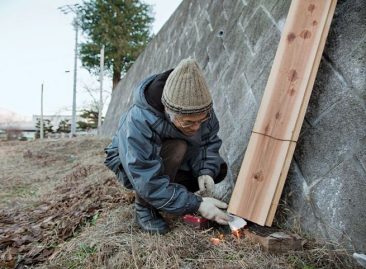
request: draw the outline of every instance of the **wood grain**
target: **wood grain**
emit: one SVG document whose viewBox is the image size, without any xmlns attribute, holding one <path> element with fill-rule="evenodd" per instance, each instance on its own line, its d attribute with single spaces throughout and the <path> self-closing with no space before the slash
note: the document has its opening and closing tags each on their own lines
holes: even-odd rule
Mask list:
<svg viewBox="0 0 366 269">
<path fill-rule="evenodd" d="M 266 87 L 250 141 L 242 164 L 229 206 L 229 212 L 252 221 L 261 225 L 271 226 L 282 191 L 302 124 L 324 47 L 326 38 L 334 12 L 336 0 L 293 0 L 290 7 L 289 13 Z"/>
<path fill-rule="evenodd" d="M 295 128 L 308 84 L 311 73 L 328 15 L 332 0 L 314 0 L 310 1 L 304 0 L 294 0 L 291 5 L 284 29 L 272 67 L 265 91 L 253 130 L 259 133 L 267 134 L 276 138 L 290 140 L 298 140 L 294 136 Z"/>
<path fill-rule="evenodd" d="M 336 0 L 333 0 L 329 9 L 326 22 L 321 38 L 311 73 L 306 90 L 302 104 L 300 110 L 294 131 L 293 135 L 292 140 L 296 140 L 299 136 L 311 94 L 320 62 L 331 23 L 337 2 Z M 288 155 L 281 174 L 271 206 L 270 211 L 267 217 L 266 224 L 267 226 L 271 226 L 276 212 L 277 208 L 287 176 L 289 167 L 291 163 L 293 154 L 296 144 L 294 144 L 289 148 Z"/>
<path fill-rule="evenodd" d="M 274 193 L 277 187 L 277 183 L 281 173 L 282 167 L 277 163 L 284 163 L 290 142 L 286 141 L 279 141 L 269 137 L 253 133 L 250 140 L 238 177 L 229 206 L 228 212 L 252 221 L 264 226 L 271 205 Z"/>
</svg>

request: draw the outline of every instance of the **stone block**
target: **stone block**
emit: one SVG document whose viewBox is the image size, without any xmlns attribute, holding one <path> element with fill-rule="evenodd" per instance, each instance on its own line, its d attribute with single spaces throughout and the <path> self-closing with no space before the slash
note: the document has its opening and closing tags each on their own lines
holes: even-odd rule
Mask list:
<svg viewBox="0 0 366 269">
<path fill-rule="evenodd" d="M 311 126 L 306 119 L 307 118 L 304 118 L 300 132 L 299 138 L 298 140 L 304 135 L 305 135 L 307 131 L 311 129 Z"/>
<path fill-rule="evenodd" d="M 208 83 L 210 89 L 212 89 L 211 92 L 211 93 L 213 100 L 214 107 L 217 114 L 224 114 L 228 107 L 228 106 L 225 94 L 226 87 L 222 85 L 214 85 L 214 82 L 210 83 Z"/>
<path fill-rule="evenodd" d="M 327 229 L 330 239 L 335 240 L 349 248 L 349 250 L 362 251 L 366 248 L 366 231 L 365 227 L 366 219 L 366 211 L 365 207 L 366 203 L 366 185 L 364 179 L 365 175 L 364 171 L 361 171 L 355 163 L 355 160 L 352 158 L 345 161 L 336 167 L 313 188 L 314 199 L 321 213 L 329 226 Z"/>
<path fill-rule="evenodd" d="M 366 102 L 366 35 L 365 33 L 364 38 L 350 54 L 347 58 L 343 57 L 336 65 L 341 71 L 344 75 L 347 81 L 349 81 L 352 86 L 353 90 L 359 95 L 364 102 Z"/>
<path fill-rule="evenodd" d="M 228 203 L 230 199 L 233 188 L 232 178 L 231 176 L 227 176 L 223 181 L 218 184 L 215 185 L 215 189 L 214 196 L 215 198 L 225 202 Z"/>
<path fill-rule="evenodd" d="M 199 37 L 199 42 L 196 43 L 196 47 L 192 53 L 194 54 L 195 58 L 200 60 L 204 59 L 208 57 L 207 46 L 211 43 L 214 38 L 216 34 L 216 32 L 212 32 L 214 31 L 209 27 L 207 19 L 201 19 L 197 24 L 197 29 L 199 29 L 198 34 L 200 38 Z M 209 61 L 217 61 L 217 59 L 209 59 Z M 183 48 L 186 44 L 182 44 Z"/>
<path fill-rule="evenodd" d="M 313 125 L 319 117 L 324 113 L 333 105 L 344 97 L 346 93 L 350 91 L 350 88 L 339 79 L 339 77 L 332 68 L 330 63 L 323 58 L 320 64 L 316 79 L 309 102 L 308 108 L 306 113 L 306 117 L 308 121 Z"/>
<path fill-rule="evenodd" d="M 234 78 L 236 81 L 227 81 L 226 85 L 230 85 L 225 92 L 226 97 L 230 111 L 234 118 L 239 118 L 246 113 L 242 110 L 248 107 L 252 110 L 256 111 L 257 105 L 250 91 L 245 78 L 244 75 L 239 75 Z"/>
<path fill-rule="evenodd" d="M 187 20 L 188 22 L 192 22 L 192 24 L 199 19 L 199 13 L 201 12 L 201 8 L 200 7 L 199 2 L 203 2 L 198 0 L 194 0 L 192 1 L 187 1 L 188 7 L 188 16 Z"/>
<path fill-rule="evenodd" d="M 300 211 L 308 199 L 306 192 L 304 190 L 307 186 L 306 182 L 295 160 L 293 159 L 290 166 L 285 184 L 281 198 L 281 203 L 287 207 L 296 211 Z"/>
<path fill-rule="evenodd" d="M 273 18 L 278 24 L 280 20 L 285 20 L 287 17 L 291 2 L 291 0 L 278 0 L 276 1 L 265 1 L 263 2 L 263 6 L 267 9 Z"/>
<path fill-rule="evenodd" d="M 233 62 L 236 63 L 241 62 L 244 67 L 244 62 L 249 62 L 253 60 L 253 56 L 251 51 L 249 47 L 248 46 L 244 33 L 241 27 L 237 24 L 235 24 L 233 29 L 229 29 L 228 28 L 226 32 L 224 32 L 223 41 L 223 45 L 228 54 L 232 55 L 234 59 Z"/>
<path fill-rule="evenodd" d="M 249 46 L 253 52 L 257 52 L 259 48 L 261 40 L 267 40 L 271 35 L 270 33 L 276 30 L 276 25 L 272 21 L 264 10 L 262 6 L 259 6 L 254 13 L 244 28 L 245 35 L 248 39 Z M 270 41 L 273 42 L 273 40 Z"/>
<path fill-rule="evenodd" d="M 252 92 L 255 97 L 257 103 L 260 104 L 266 87 L 270 72 L 272 67 L 271 65 L 268 65 L 263 67 L 264 69 L 260 71 L 261 73 L 255 78 L 253 77 L 256 76 L 256 75 L 253 69 L 247 72 L 248 80 L 252 84 L 250 88 Z"/>
<path fill-rule="evenodd" d="M 253 15 L 259 7 L 261 3 L 260 1 L 250 0 L 252 1 L 245 1 L 245 3 L 244 7 L 241 11 L 240 16 L 238 19 L 238 22 L 242 29 L 245 29 L 249 21 L 252 17 Z"/>
<path fill-rule="evenodd" d="M 240 154 L 237 154 L 236 158 L 231 158 L 228 162 L 229 168 L 231 172 L 232 182 L 235 183 L 237 179 L 244 157 L 245 153 L 247 147 L 245 147 L 239 150 Z"/>
<path fill-rule="evenodd" d="M 223 146 L 225 146 L 226 153 L 227 152 L 228 152 L 230 148 L 229 147 L 229 143 L 228 139 L 230 136 L 234 127 L 234 122 L 230 113 L 228 110 L 218 110 L 217 107 L 217 103 L 214 103 L 214 107 L 215 111 L 217 111 L 216 115 L 219 121 L 220 125 L 220 129 L 218 134 L 219 136 L 223 141 Z"/>
<path fill-rule="evenodd" d="M 184 28 L 184 37 L 185 37 L 184 41 L 186 45 L 182 47 L 189 51 L 193 53 L 195 49 L 198 42 L 199 42 L 199 38 L 198 33 L 193 23 L 191 23 Z"/>
<path fill-rule="evenodd" d="M 240 69 L 237 65 L 238 62 L 232 57 L 227 61 L 229 62 L 228 67 L 224 70 L 220 79 L 220 81 L 224 82 L 224 86 L 223 88 L 224 92 L 230 92 L 232 91 L 231 88 L 236 82 L 237 81 L 235 77 L 234 76 L 235 71 L 239 69 Z"/>
<path fill-rule="evenodd" d="M 218 1 L 220 2 L 214 1 L 213 1 L 208 5 L 207 14 L 208 12 L 209 21 L 213 29 L 216 29 L 223 28 L 226 23 L 227 19 L 223 11 L 223 1 Z"/>
<path fill-rule="evenodd" d="M 243 31 L 243 28 L 240 23 L 240 18 L 241 18 L 251 10 L 247 8 L 247 4 L 242 1 L 240 1 L 224 0 L 223 5 L 223 10 L 224 16 L 226 19 L 225 29 L 226 29 L 224 36 L 225 38 L 225 35 L 233 30 L 238 26 L 240 27 L 241 31 Z"/>
<path fill-rule="evenodd" d="M 366 4 L 364 0 L 345 0 L 343 1 L 338 1 L 333 19 L 326 43 L 325 50 L 332 62 L 337 62 L 343 58 L 347 59 L 351 53 L 366 36 Z"/>
<path fill-rule="evenodd" d="M 312 199 L 308 190 L 308 186 L 302 174 L 300 169 L 295 160 L 292 160 L 287 177 L 278 208 L 275 216 L 274 223 L 281 226 L 283 225 L 287 227 L 291 230 L 302 230 L 303 232 L 310 233 L 317 236 L 319 240 L 322 239 L 327 240 L 327 232 L 322 224 L 321 217 L 316 206 L 313 205 Z"/>
<path fill-rule="evenodd" d="M 222 146 L 221 145 L 219 152 L 221 157 L 226 161 L 227 159 L 227 154 L 226 147 Z M 222 139 L 220 135 L 219 133 L 219 138 Z"/>
<path fill-rule="evenodd" d="M 223 0 L 223 12 L 225 16 L 228 21 L 233 20 L 239 13 L 239 16 L 242 12 L 244 8 L 245 9 L 247 4 L 246 1 L 237 1 L 227 0 Z M 236 19 L 235 21 L 237 21 Z"/>
<path fill-rule="evenodd" d="M 231 166 L 236 165 L 238 166 L 234 166 L 235 170 L 233 173 L 238 173 L 242 162 L 238 163 L 238 160 L 242 160 L 250 138 L 251 130 L 250 128 L 246 129 L 232 128 L 230 134 L 231 135 L 224 139 L 228 139 L 227 148 L 227 158 Z"/>
<path fill-rule="evenodd" d="M 362 168 L 365 173 L 366 173 L 366 137 L 365 137 L 361 139 L 358 145 L 355 146 L 356 150 L 355 155 L 356 159 L 359 161 Z M 366 174 L 364 178 L 364 179 L 366 183 Z"/>
<path fill-rule="evenodd" d="M 222 77 L 225 73 L 228 68 L 230 68 L 231 62 L 230 62 L 228 57 L 224 54 L 223 53 L 220 57 L 220 63 L 215 63 L 209 62 L 209 67 L 210 71 L 213 75 L 213 77 L 217 79 L 214 80 L 215 85 L 216 85 L 220 82 L 218 81 L 222 81 Z M 224 85 L 224 88 L 225 92 L 228 88 L 227 85 Z M 226 60 L 226 61 L 224 60 L 225 58 Z"/>
<path fill-rule="evenodd" d="M 253 60 L 246 62 L 245 67 L 245 71 L 249 86 L 251 87 L 258 79 L 263 79 L 267 81 L 269 74 L 277 49 L 280 39 L 280 32 L 276 29 L 269 34 L 267 41 L 263 40 L 261 48 L 257 51 L 256 57 L 253 57 Z M 266 74 L 263 75 L 263 72 L 268 72 L 268 75 Z M 253 92 L 254 95 L 257 96 L 257 94 Z"/>
<path fill-rule="evenodd" d="M 193 0 L 195 1 L 191 1 L 202 10 L 207 10 L 209 5 L 212 5 L 213 4 L 213 0 L 203 1 L 197 0 Z"/>
<path fill-rule="evenodd" d="M 237 81 L 240 86 L 244 86 L 246 87 L 240 89 L 246 89 L 250 90 L 250 87 L 245 73 L 246 69 L 245 70 L 247 64 L 252 60 L 253 60 L 251 56 L 246 57 L 244 56 L 242 57 L 240 56 L 249 51 L 248 47 L 243 45 L 239 50 L 238 48 L 238 54 L 239 58 L 236 57 L 232 55 L 230 58 L 232 63 L 231 65 L 232 69 L 231 73 L 232 75 L 232 80 L 231 80 L 235 85 Z"/>
<path fill-rule="evenodd" d="M 214 31 L 218 34 L 210 36 L 212 39 L 210 41 L 207 45 L 207 50 L 209 57 L 212 61 L 212 62 L 216 62 L 214 61 L 219 58 L 224 54 L 227 56 L 227 53 L 223 44 L 223 40 L 220 34 L 221 29 L 220 31 Z"/>
<path fill-rule="evenodd" d="M 362 103 L 353 95 L 347 95 L 324 114 L 314 127 L 309 130 L 301 137 L 295 150 L 295 157 L 306 179 L 310 183 L 316 179 L 325 175 L 334 167 L 338 164 L 344 161 L 345 157 L 349 154 L 356 142 L 366 136 L 366 112 Z"/>
</svg>

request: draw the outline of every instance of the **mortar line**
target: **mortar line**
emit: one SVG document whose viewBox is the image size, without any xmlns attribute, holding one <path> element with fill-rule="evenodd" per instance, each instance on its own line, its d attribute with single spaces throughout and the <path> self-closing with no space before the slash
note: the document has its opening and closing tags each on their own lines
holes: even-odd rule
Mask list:
<svg viewBox="0 0 366 269">
<path fill-rule="evenodd" d="M 342 72 L 337 69 L 334 65 L 332 61 L 330 60 L 329 56 L 325 53 L 323 53 L 322 58 L 322 59 L 330 68 L 334 73 L 339 80 L 343 85 L 348 87 L 349 88 L 350 88 L 350 84 L 349 83 L 346 79 Z"/>
<path fill-rule="evenodd" d="M 340 59 L 347 58 L 356 50 L 357 50 L 360 45 L 364 42 L 366 42 L 366 37 L 362 39 L 361 38 L 360 42 L 359 42 L 355 45 L 353 50 L 352 50 L 346 55 L 342 55 L 340 58 Z"/>
<path fill-rule="evenodd" d="M 262 8 L 262 9 L 266 14 L 271 21 L 280 32 L 281 33 L 282 33 L 281 29 L 271 14 L 261 3 L 260 5 L 258 6 Z"/>
<path fill-rule="evenodd" d="M 354 155 L 355 163 L 358 164 L 356 165 L 360 167 L 362 171 L 366 174 L 366 169 L 362 163 L 356 155 Z"/>
</svg>

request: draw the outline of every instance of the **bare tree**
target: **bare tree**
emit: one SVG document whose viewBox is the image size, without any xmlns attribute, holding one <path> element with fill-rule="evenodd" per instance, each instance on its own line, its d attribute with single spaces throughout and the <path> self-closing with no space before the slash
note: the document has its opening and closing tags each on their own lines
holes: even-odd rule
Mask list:
<svg viewBox="0 0 366 269">
<path fill-rule="evenodd" d="M 95 87 L 94 86 L 90 86 L 84 83 L 83 87 L 84 91 L 88 93 L 92 100 L 89 106 L 91 107 L 89 108 L 96 108 L 98 111 L 99 105 L 100 90 L 99 86 Z M 107 90 L 103 90 L 103 104 L 106 104 L 111 95 L 111 91 Z"/>
</svg>

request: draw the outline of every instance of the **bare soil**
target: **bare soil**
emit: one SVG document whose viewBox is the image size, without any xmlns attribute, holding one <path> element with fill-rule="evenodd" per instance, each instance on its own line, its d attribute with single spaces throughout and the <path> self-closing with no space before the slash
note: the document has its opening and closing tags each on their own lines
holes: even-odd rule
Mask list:
<svg viewBox="0 0 366 269">
<path fill-rule="evenodd" d="M 180 217 L 165 215 L 172 231 L 165 236 L 145 234 L 141 232 L 134 222 L 133 211 L 133 193 L 123 188 L 115 179 L 114 174 L 103 165 L 104 157 L 103 149 L 110 141 L 106 139 L 84 138 L 36 141 L 30 142 L 0 142 L 0 268 L 229 268 L 358 268 L 346 251 L 333 245 L 308 239 L 303 250 L 274 255 L 263 251 L 260 247 L 245 238 L 236 238 L 224 227 L 218 227 L 198 231 L 184 224 Z"/>
</svg>

